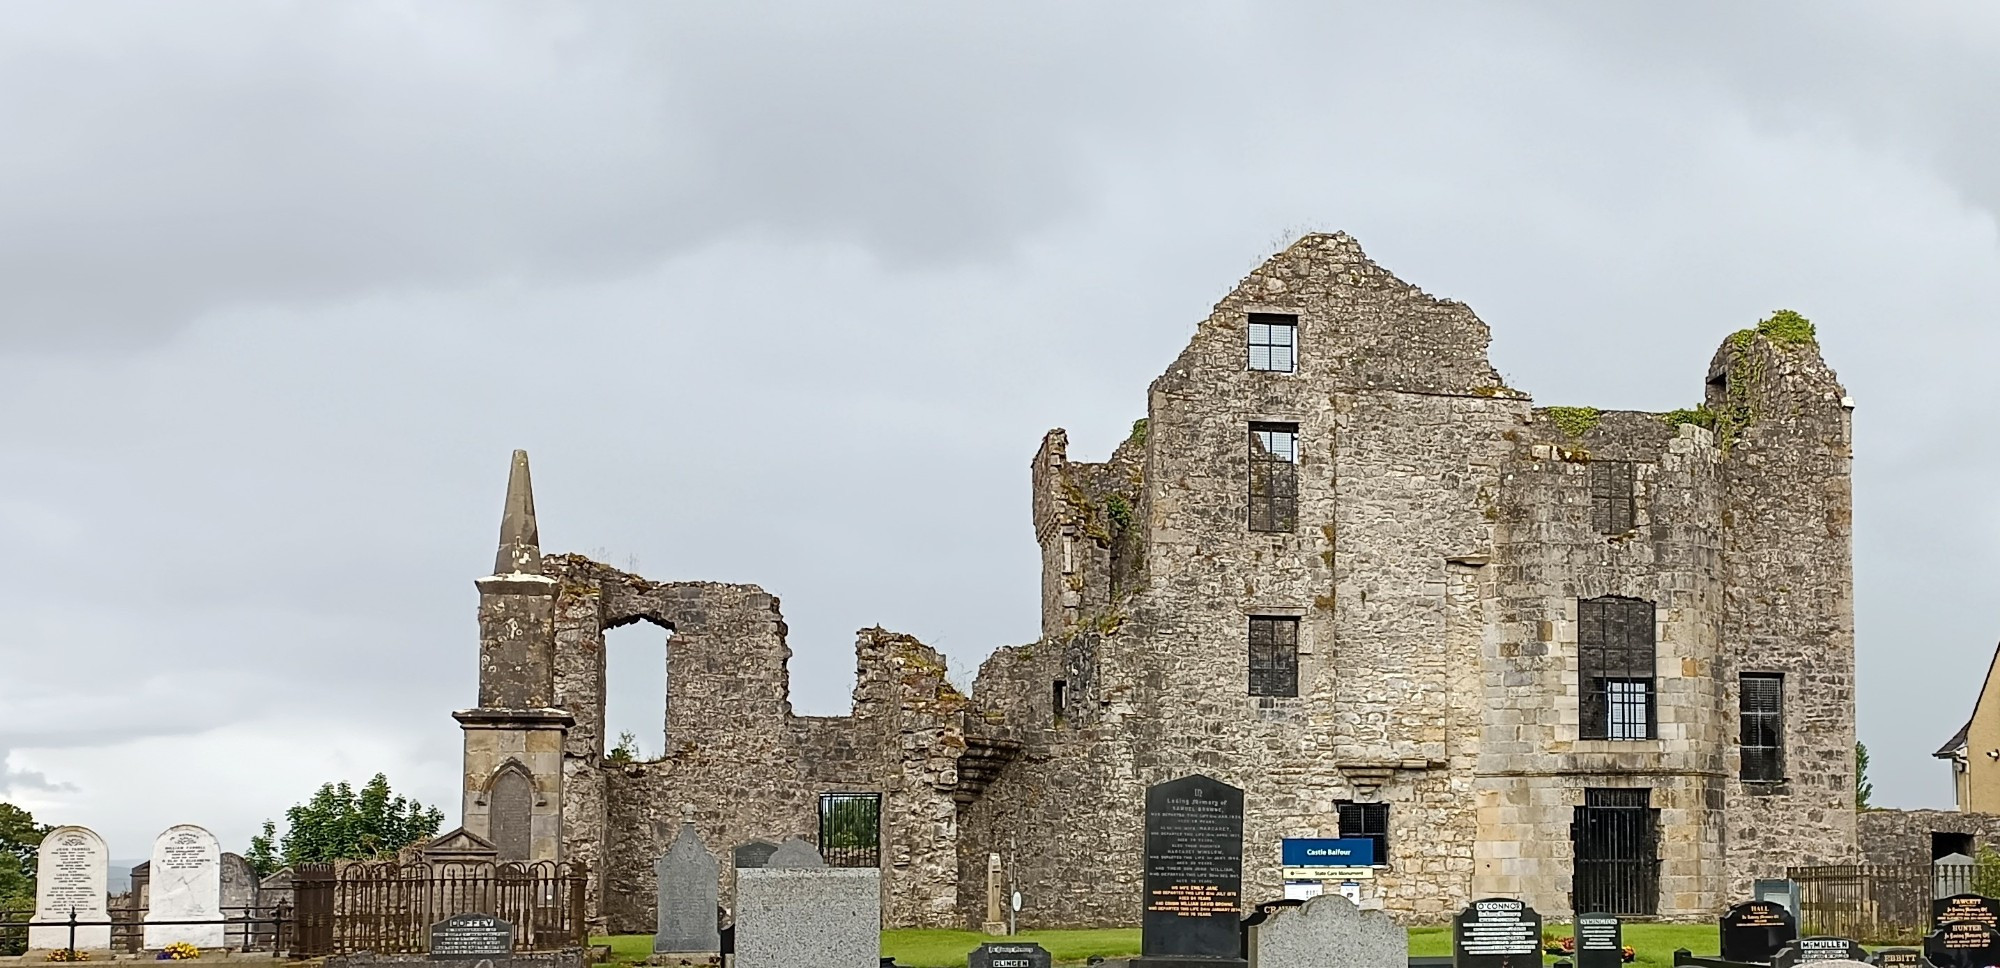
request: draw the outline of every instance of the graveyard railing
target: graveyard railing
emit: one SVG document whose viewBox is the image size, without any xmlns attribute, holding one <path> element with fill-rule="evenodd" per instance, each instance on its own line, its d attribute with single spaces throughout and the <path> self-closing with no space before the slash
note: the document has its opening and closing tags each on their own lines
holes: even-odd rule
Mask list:
<svg viewBox="0 0 2000 968">
<path fill-rule="evenodd" d="M 496 863 L 481 861 L 345 862 L 337 865 L 299 865 L 293 872 L 298 925 L 293 952 L 309 957 L 366 950 L 381 954 L 419 954 L 428 951 L 430 926 L 457 915 L 476 914 L 498 918 L 513 926 L 516 951 L 550 950 L 583 945 L 587 933 L 584 918 L 586 870 L 579 862 Z"/>
<path fill-rule="evenodd" d="M 73 908 L 64 919 L 35 919 L 32 910 L 0 910 L 0 939 L 5 939 L 0 954 L 18 954 L 27 949 L 30 929 L 43 928 L 63 929 L 66 944 L 56 949 L 76 952 L 79 929 L 107 928 L 109 950 L 133 952 L 144 949 L 144 932 L 151 927 L 180 926 L 218 926 L 224 929 L 225 949 L 251 951 L 282 951 L 290 938 L 291 911 L 289 905 L 281 904 L 273 908 L 225 908 L 222 917 L 211 919 L 148 920 L 144 911 L 117 908 L 101 918 L 83 917 Z"/>
<path fill-rule="evenodd" d="M 1930 928 L 1932 900 L 1971 891 L 1971 868 L 1962 866 L 1921 864 L 1888 865 L 1864 864 L 1799 867 L 1790 869 L 1788 876 L 1799 885 L 1798 931 L 1801 936 L 1838 936 L 1873 944 L 1918 942 Z"/>
</svg>

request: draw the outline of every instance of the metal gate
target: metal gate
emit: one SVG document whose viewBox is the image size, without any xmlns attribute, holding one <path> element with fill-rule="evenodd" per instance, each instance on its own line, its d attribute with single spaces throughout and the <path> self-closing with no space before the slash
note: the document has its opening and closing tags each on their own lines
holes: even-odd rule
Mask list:
<svg viewBox="0 0 2000 968">
<path fill-rule="evenodd" d="M 1574 850 L 1572 906 L 1574 911 L 1632 916 L 1657 915 L 1659 891 L 1658 831 L 1660 811 L 1650 807 L 1650 789 L 1586 789 L 1584 806 L 1576 807 L 1571 831 Z"/>
<path fill-rule="evenodd" d="M 878 793 L 833 793 L 821 795 L 819 809 L 819 849 L 826 864 L 831 867 L 872 868 L 880 866 L 880 823 L 882 795 Z"/>
<path fill-rule="evenodd" d="M 334 934 L 334 902 L 336 874 L 334 864 L 307 863 L 294 866 L 293 879 L 295 921 L 289 945 L 281 939 L 281 947 L 294 953 L 312 956 L 332 953 Z"/>
</svg>

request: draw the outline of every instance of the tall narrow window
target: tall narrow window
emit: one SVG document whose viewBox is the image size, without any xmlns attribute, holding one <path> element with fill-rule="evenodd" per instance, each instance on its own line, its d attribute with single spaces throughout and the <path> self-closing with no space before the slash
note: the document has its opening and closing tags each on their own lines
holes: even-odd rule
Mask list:
<svg viewBox="0 0 2000 968">
<path fill-rule="evenodd" d="M 1066 717 L 1067 701 L 1067 681 L 1058 679 L 1053 681 L 1052 694 L 1053 719 L 1058 724 L 1063 723 Z"/>
<path fill-rule="evenodd" d="M 1298 695 L 1298 641 L 1299 619 L 1295 617 L 1250 617 L 1249 622 L 1249 694 L 1253 696 L 1294 697 Z"/>
<path fill-rule="evenodd" d="M 1627 461 L 1592 461 L 1589 466 L 1592 495 L 1592 511 L 1593 525 L 1599 533 L 1615 535 L 1631 530 L 1634 525 L 1634 464 Z"/>
<path fill-rule="evenodd" d="M 1349 801 L 1337 801 L 1336 806 L 1340 838 L 1368 839 L 1374 842 L 1374 865 L 1384 865 L 1388 864 L 1388 819 L 1389 805 L 1384 803 L 1357 803 Z"/>
<path fill-rule="evenodd" d="M 1287 372 L 1294 372 L 1296 361 L 1297 317 L 1293 315 L 1250 313 L 1248 319 L 1249 367 L 1253 370 Z"/>
<path fill-rule="evenodd" d="M 1253 423 L 1249 427 L 1249 530 L 1266 532 L 1289 532 L 1295 530 L 1297 502 L 1297 424 Z"/>
<path fill-rule="evenodd" d="M 1782 717 L 1783 679 L 1781 674 L 1745 673 L 1739 678 L 1740 778 L 1747 782 L 1777 782 L 1783 780 L 1783 721 Z"/>
<path fill-rule="evenodd" d="M 1654 605 L 1648 601 L 1619 597 L 1605 597 L 1578 602 L 1580 733 L 1581 739 L 1637 740 L 1656 736 L 1655 653 Z"/>
</svg>

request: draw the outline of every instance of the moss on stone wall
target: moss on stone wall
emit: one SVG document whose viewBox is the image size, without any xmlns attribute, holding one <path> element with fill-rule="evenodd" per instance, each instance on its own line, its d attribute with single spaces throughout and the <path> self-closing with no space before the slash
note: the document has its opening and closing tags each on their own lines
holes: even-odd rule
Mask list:
<svg viewBox="0 0 2000 968">
<path fill-rule="evenodd" d="M 1775 344 L 1783 346 L 1810 345 L 1816 344 L 1816 331 L 1811 321 L 1797 312 L 1787 309 L 1779 309 L 1753 327 L 1738 331 L 1731 336 L 1731 342 L 1739 350 L 1748 350 L 1759 336 L 1764 336 Z"/>
<path fill-rule="evenodd" d="M 1599 425 L 1602 415 L 1599 409 L 1592 407 L 1548 407 L 1543 411 L 1556 426 L 1568 437 L 1579 438 Z"/>
</svg>

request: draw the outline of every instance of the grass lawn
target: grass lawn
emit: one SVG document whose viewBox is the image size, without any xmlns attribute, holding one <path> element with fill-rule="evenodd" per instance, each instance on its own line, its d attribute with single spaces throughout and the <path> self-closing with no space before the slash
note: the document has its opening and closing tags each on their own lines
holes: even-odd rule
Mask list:
<svg viewBox="0 0 2000 968">
<path fill-rule="evenodd" d="M 966 954 L 990 938 L 974 932 L 938 930 L 896 930 L 883 933 L 882 954 L 895 957 L 898 965 L 913 968 L 960 968 L 966 964 Z M 1697 955 L 1715 955 L 1719 936 L 1715 924 L 1657 924 L 1635 923 L 1624 926 L 1625 943 L 1636 948 L 1636 964 L 1648 968 L 1671 968 L 1673 951 L 1684 946 Z M 1136 929 L 1028 931 L 1015 937 L 1040 943 L 1061 963 L 1081 964 L 1090 956 L 1121 957 L 1139 954 L 1141 933 Z M 1450 926 L 1430 926 L 1410 928 L 1410 953 L 1414 956 L 1450 956 Z M 592 939 L 592 944 L 611 944 L 615 962 L 642 962 L 651 952 L 651 935 L 625 935 Z M 1566 937 L 1572 932 L 1568 924 L 1547 924 L 1545 932 Z"/>
</svg>

